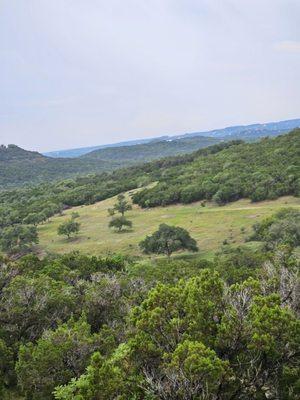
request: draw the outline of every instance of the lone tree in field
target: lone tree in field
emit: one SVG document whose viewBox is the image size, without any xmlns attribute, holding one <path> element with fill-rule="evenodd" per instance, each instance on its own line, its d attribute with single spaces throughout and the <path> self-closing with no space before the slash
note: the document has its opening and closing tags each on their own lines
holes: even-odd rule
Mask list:
<svg viewBox="0 0 300 400">
<path fill-rule="evenodd" d="M 112 218 L 109 223 L 109 227 L 115 228 L 116 230 L 120 232 L 122 230 L 123 226 L 132 227 L 132 222 L 125 217 L 125 212 L 131 210 L 132 208 L 131 204 L 129 204 L 124 195 L 125 194 L 119 194 L 117 197 L 117 201 L 114 205 L 112 209 L 108 209 L 108 213 Z M 116 212 L 117 212 L 122 215 L 118 216 L 114 216 Z"/>
<path fill-rule="evenodd" d="M 125 212 L 131 210 L 132 208 L 131 204 L 129 204 L 124 195 L 125 194 L 119 194 L 117 197 L 117 203 L 114 204 L 114 208 L 113 209 L 117 212 L 118 212 L 124 217 Z"/>
<path fill-rule="evenodd" d="M 122 227 L 127 227 L 131 228 L 132 226 L 132 222 L 124 217 L 125 216 L 119 216 L 112 218 L 112 219 L 109 223 L 109 227 L 114 228 L 119 232 L 124 228 Z"/>
<path fill-rule="evenodd" d="M 149 254 L 153 253 L 156 254 L 164 254 L 169 257 L 174 252 L 180 250 L 189 250 L 194 252 L 198 251 L 197 243 L 189 234 L 186 230 L 180 227 L 170 226 L 166 224 L 161 224 L 158 230 L 150 236 L 147 236 L 146 239 L 140 242 L 140 247 L 144 253 Z"/>
<path fill-rule="evenodd" d="M 68 240 L 71 236 L 71 235 L 75 235 L 78 234 L 80 227 L 80 223 L 74 220 L 74 218 L 72 218 L 64 222 L 60 225 L 59 226 L 57 231 L 58 235 L 63 235 L 67 236 Z"/>
</svg>

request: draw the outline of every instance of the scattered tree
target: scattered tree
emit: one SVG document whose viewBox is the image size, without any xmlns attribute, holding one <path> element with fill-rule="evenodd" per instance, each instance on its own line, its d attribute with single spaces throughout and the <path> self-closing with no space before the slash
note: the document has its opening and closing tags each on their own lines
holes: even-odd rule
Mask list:
<svg viewBox="0 0 300 400">
<path fill-rule="evenodd" d="M 126 199 L 124 194 L 119 194 L 117 197 L 117 203 L 114 204 L 114 210 L 118 212 L 123 216 L 124 216 L 125 212 L 131 210 L 132 208 L 131 203 L 130 205 Z"/>
<path fill-rule="evenodd" d="M 131 228 L 132 226 L 132 222 L 126 218 L 125 217 L 125 212 L 130 210 L 133 208 L 132 207 L 128 202 L 125 197 L 124 194 L 119 194 L 117 197 L 117 203 L 115 203 L 113 208 L 109 208 L 108 210 L 108 214 L 112 217 L 111 221 L 109 223 L 109 227 L 114 228 L 118 231 L 120 232 L 124 226 Z M 118 216 L 114 217 L 115 213 L 116 211 L 122 215 Z"/>
<path fill-rule="evenodd" d="M 118 231 L 120 232 L 123 228 L 123 227 L 127 227 L 131 228 L 132 226 L 132 222 L 123 216 L 119 216 L 112 218 L 112 219 L 109 223 L 109 227 L 114 228 Z"/>
<path fill-rule="evenodd" d="M 64 235 L 69 239 L 73 233 L 74 235 L 78 234 L 80 227 L 80 223 L 74 220 L 74 218 L 72 218 L 64 222 L 60 225 L 59 226 L 57 231 L 58 235 Z"/>
<path fill-rule="evenodd" d="M 145 237 L 147 238 L 140 243 L 141 249 L 146 253 L 164 254 L 169 257 L 174 252 L 180 250 L 189 250 L 194 252 L 198 251 L 197 243 L 189 234 L 186 230 L 180 227 L 176 227 L 165 224 L 161 224 L 158 230 L 153 235 Z"/>
</svg>

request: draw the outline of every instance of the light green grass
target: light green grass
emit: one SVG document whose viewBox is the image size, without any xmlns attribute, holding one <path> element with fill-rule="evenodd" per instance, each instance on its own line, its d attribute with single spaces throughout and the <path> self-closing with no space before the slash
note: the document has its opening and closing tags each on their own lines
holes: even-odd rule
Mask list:
<svg viewBox="0 0 300 400">
<path fill-rule="evenodd" d="M 166 223 L 183 227 L 189 231 L 192 237 L 197 240 L 200 250 L 200 255 L 209 257 L 222 246 L 224 239 L 228 240 L 230 244 L 241 244 L 250 233 L 253 224 L 272 214 L 282 207 L 297 207 L 300 211 L 300 198 L 284 197 L 273 201 L 265 201 L 251 204 L 249 200 L 240 200 L 222 207 L 210 204 L 203 208 L 199 202 L 187 205 L 178 205 L 148 209 L 142 209 L 135 205 L 132 210 L 125 215 L 134 223 L 132 231 L 117 233 L 108 228 L 109 217 L 107 211 L 115 203 L 115 198 L 108 199 L 93 205 L 78 207 L 66 211 L 63 216 L 55 216 L 47 223 L 39 226 L 40 243 L 38 249 L 42 254 L 51 253 L 64 253 L 74 250 L 78 250 L 91 255 L 96 255 L 119 252 L 128 255 L 137 256 L 141 255 L 138 244 L 145 236 L 154 232 L 158 227 L 160 223 Z M 69 217 L 74 210 L 81 214 L 78 220 L 81 224 L 80 234 L 76 238 L 68 240 L 63 237 L 57 235 L 57 229 L 60 224 Z M 241 228 L 246 230 L 242 233 Z"/>
</svg>

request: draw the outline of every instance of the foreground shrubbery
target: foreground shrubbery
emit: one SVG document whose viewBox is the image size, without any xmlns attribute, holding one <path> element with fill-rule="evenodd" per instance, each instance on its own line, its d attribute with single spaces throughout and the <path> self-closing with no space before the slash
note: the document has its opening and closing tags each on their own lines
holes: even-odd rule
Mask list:
<svg viewBox="0 0 300 400">
<path fill-rule="evenodd" d="M 300 213 L 298 210 L 291 208 L 287 208 L 279 211 L 275 214 L 259 223 L 257 223 L 253 226 L 254 232 L 251 236 L 249 240 L 253 240 L 264 241 L 266 249 L 272 249 L 279 244 L 290 245 L 288 246 L 295 247 L 300 246 Z"/>
<path fill-rule="evenodd" d="M 41 260 L 30 254 L 15 262 L 2 259 L 0 270 L 0 357 L 0 386 L 3 394 L 17 389 L 26 399 L 42 400 L 55 399 L 63 400 L 168 399 L 261 399 L 265 396 L 291 400 L 299 396 L 299 361 L 300 329 L 298 316 L 300 311 L 298 265 L 292 251 L 292 246 L 274 249 L 268 254 L 246 248 L 225 248 L 212 262 L 202 261 L 160 260 L 153 264 L 149 261 L 137 262 L 117 256 L 107 258 L 89 257 L 77 253 Z"/>
<path fill-rule="evenodd" d="M 132 310 L 127 330 L 127 341 L 119 345 L 110 357 L 105 357 L 98 352 L 94 354 L 85 374 L 67 385 L 56 389 L 55 396 L 57 400 L 82 399 L 87 400 L 100 399 L 218 399 L 256 399 L 269 398 L 294 399 L 299 396 L 299 371 L 300 323 L 297 314 L 299 303 L 297 296 L 297 273 L 292 269 L 287 270 L 283 265 L 270 265 L 261 271 L 261 281 L 250 279 L 227 288 L 219 275 L 208 270 L 204 270 L 196 277 L 185 282 L 181 280 L 176 286 L 160 284 L 149 292 L 142 304 Z M 279 282 L 288 275 L 286 287 L 282 288 Z"/>
</svg>

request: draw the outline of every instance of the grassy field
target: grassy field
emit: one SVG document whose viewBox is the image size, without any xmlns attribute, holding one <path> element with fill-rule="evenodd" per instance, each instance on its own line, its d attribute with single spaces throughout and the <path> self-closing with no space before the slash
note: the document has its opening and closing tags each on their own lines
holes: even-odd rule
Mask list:
<svg viewBox="0 0 300 400">
<path fill-rule="evenodd" d="M 297 207 L 300 211 L 300 198 L 284 197 L 277 200 L 252 203 L 248 200 L 242 200 L 220 207 L 213 204 L 208 204 L 203 208 L 200 203 L 162 207 L 147 209 L 141 209 L 134 205 L 132 211 L 128 212 L 127 216 L 133 223 L 133 230 L 125 232 L 116 233 L 108 227 L 109 217 L 107 211 L 115 202 L 115 197 L 89 206 L 76 207 L 65 212 L 63 216 L 53 217 L 50 222 L 39 226 L 39 233 L 40 241 L 38 250 L 42 255 L 49 252 L 62 253 L 77 250 L 93 255 L 102 255 L 115 252 L 136 256 L 141 256 L 138 244 L 145 236 L 154 232 L 161 222 L 186 228 L 197 241 L 200 249 L 200 256 L 211 257 L 222 245 L 225 238 L 231 244 L 241 244 L 250 233 L 252 225 L 275 212 L 282 207 Z M 73 211 L 77 211 L 80 215 L 78 221 L 82 224 L 79 236 L 68 240 L 65 238 L 57 235 L 57 228 L 64 220 L 68 219 Z"/>
</svg>

